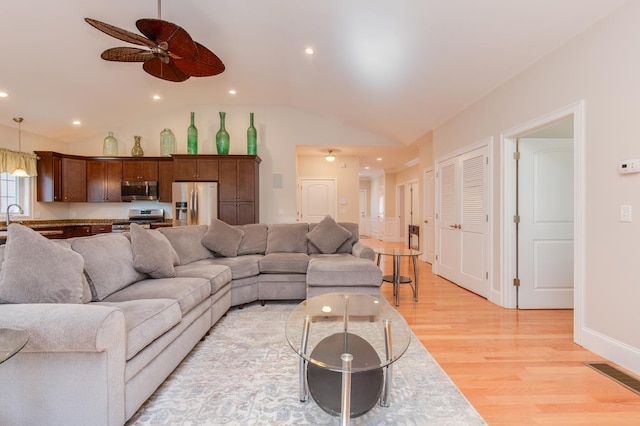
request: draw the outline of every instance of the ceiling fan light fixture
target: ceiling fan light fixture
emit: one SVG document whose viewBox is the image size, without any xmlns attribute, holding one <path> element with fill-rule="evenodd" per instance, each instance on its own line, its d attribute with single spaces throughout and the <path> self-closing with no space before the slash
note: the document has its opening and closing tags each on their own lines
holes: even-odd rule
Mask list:
<svg viewBox="0 0 640 426">
<path fill-rule="evenodd" d="M 329 150 L 328 154 L 326 155 L 325 156 L 325 160 L 329 162 L 333 162 L 336 158 L 332 150 Z"/>
</svg>

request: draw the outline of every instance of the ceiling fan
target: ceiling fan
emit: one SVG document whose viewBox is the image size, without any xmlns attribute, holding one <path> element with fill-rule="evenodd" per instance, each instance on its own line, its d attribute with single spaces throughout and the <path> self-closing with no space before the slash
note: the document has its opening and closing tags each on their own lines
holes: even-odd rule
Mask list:
<svg viewBox="0 0 640 426">
<path fill-rule="evenodd" d="M 173 23 L 159 19 L 145 18 L 136 21 L 136 26 L 143 36 L 91 18 L 85 18 L 85 21 L 97 29 L 117 39 L 140 46 L 146 47 L 146 49 L 133 47 L 118 47 L 107 49 L 101 54 L 101 58 L 108 61 L 129 62 L 143 62 L 143 69 L 148 73 L 158 78 L 175 82 L 184 81 L 191 77 L 201 77 L 217 75 L 224 71 L 225 67 L 221 60 L 211 51 L 196 41 L 181 27 Z"/>
</svg>

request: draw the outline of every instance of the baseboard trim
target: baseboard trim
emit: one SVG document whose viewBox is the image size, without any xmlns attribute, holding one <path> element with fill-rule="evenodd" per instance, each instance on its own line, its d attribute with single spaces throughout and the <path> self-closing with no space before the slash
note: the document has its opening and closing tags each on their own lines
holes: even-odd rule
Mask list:
<svg viewBox="0 0 640 426">
<path fill-rule="evenodd" d="M 637 375 L 640 375 L 640 350 L 589 328 L 584 327 L 582 331 L 582 346 L 591 351 L 613 362 Z"/>
</svg>

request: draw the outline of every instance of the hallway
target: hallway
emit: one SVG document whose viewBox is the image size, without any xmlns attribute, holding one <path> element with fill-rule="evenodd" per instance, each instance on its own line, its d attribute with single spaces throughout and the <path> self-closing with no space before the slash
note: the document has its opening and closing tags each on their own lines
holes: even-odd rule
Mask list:
<svg viewBox="0 0 640 426">
<path fill-rule="evenodd" d="M 418 260 L 419 280 L 419 302 L 413 302 L 410 287 L 401 285 L 399 309 L 416 335 L 489 425 L 640 425 L 640 396 L 583 364 L 605 360 L 573 343 L 573 310 L 518 310 L 504 309 L 432 273 L 430 264 Z M 371 247 L 404 247 L 398 243 L 386 243 L 373 239 L 361 240 Z M 389 302 L 393 303 L 392 285 L 385 282 L 381 292 Z M 403 275 L 413 275 L 407 257 L 400 266 Z M 391 273 L 391 259 L 383 255 L 382 265 L 386 274 Z"/>
</svg>

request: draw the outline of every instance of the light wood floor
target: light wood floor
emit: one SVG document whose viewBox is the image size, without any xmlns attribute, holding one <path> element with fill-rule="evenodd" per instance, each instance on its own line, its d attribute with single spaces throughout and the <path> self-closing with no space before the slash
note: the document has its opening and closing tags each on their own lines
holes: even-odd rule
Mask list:
<svg viewBox="0 0 640 426">
<path fill-rule="evenodd" d="M 504 309 L 432 273 L 430 264 L 419 261 L 419 302 L 413 302 L 411 290 L 407 285 L 401 286 L 399 310 L 419 339 L 489 425 L 640 425 L 640 396 L 619 384 L 586 366 L 583 362 L 604 361 L 600 357 L 575 344 L 572 339 L 573 327 L 572 310 L 520 310 Z M 399 244 L 385 244 L 373 238 L 362 241 L 372 247 L 388 246 L 403 247 Z M 386 299 L 393 304 L 392 285 L 384 283 L 382 292 Z M 387 274 L 391 273 L 391 259 L 383 255 L 382 266 Z M 401 264 L 402 275 L 412 275 L 408 259 Z"/>
</svg>

